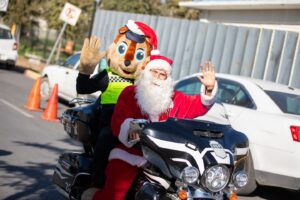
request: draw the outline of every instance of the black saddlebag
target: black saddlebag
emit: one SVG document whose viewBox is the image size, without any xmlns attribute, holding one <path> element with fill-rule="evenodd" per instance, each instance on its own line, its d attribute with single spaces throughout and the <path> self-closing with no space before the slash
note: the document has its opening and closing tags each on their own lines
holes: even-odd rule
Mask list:
<svg viewBox="0 0 300 200">
<path fill-rule="evenodd" d="M 91 183 L 91 173 L 90 175 L 91 168 L 92 158 L 82 153 L 72 152 L 68 152 L 62 154 L 59 158 L 56 168 L 53 175 L 53 183 L 57 186 L 59 191 L 65 196 L 69 198 L 71 195 L 73 198 L 80 199 L 78 196 L 80 197 L 81 193 L 86 189 L 90 187 Z"/>
</svg>

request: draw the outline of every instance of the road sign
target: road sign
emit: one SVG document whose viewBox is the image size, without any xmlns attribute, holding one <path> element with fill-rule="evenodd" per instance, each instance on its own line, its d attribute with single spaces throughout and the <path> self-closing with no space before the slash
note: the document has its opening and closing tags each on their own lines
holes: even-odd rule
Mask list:
<svg viewBox="0 0 300 200">
<path fill-rule="evenodd" d="M 7 10 L 8 5 L 9 1 L 10 0 L 0 0 L 0 11 L 2 11 L 6 12 Z"/>
<path fill-rule="evenodd" d="M 68 3 L 65 3 L 64 7 L 61 13 L 59 18 L 65 22 L 73 26 L 75 25 L 80 15 L 81 11 L 81 9 L 67 2 Z"/>
</svg>

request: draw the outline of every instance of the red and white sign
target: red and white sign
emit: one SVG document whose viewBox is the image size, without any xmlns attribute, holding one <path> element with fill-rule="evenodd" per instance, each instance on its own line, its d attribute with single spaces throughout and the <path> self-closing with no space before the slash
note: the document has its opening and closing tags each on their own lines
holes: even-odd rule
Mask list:
<svg viewBox="0 0 300 200">
<path fill-rule="evenodd" d="M 73 26 L 75 25 L 80 15 L 81 11 L 81 9 L 67 2 L 68 3 L 65 3 L 64 7 L 61 13 L 59 18 L 65 22 Z"/>
<path fill-rule="evenodd" d="M 7 10 L 8 5 L 9 1 L 10 0 L 0 0 L 0 11 L 6 12 Z"/>
</svg>

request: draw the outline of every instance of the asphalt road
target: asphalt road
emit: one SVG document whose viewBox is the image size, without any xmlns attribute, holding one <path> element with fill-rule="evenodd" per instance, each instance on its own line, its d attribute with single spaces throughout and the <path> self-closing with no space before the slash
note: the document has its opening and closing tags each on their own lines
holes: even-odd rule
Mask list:
<svg viewBox="0 0 300 200">
<path fill-rule="evenodd" d="M 81 149 L 79 145 L 71 140 L 64 131 L 60 123 L 44 121 L 40 117 L 43 112 L 32 112 L 24 109 L 24 104 L 26 104 L 27 98 L 34 81 L 26 77 L 22 73 L 15 71 L 10 71 L 4 70 L 0 65 L 0 199 L 11 200 L 19 199 L 42 200 L 46 199 L 57 200 L 63 199 L 55 189 L 51 181 L 51 177 L 59 154 L 66 150 L 75 150 Z M 278 188 L 270 187 L 259 187 L 255 193 L 249 197 L 239 197 L 240 200 L 295 200 L 300 199 L 300 193 Z M 60 103 L 58 110 L 59 114 L 68 107 Z M 46 108 L 43 102 L 41 108 Z"/>
<path fill-rule="evenodd" d="M 57 122 L 51 122 L 45 121 L 40 118 L 42 112 L 32 112 L 24 109 L 24 104 L 26 104 L 28 95 L 33 85 L 34 81 L 17 72 L 3 70 L 0 66 L 0 199 L 10 200 L 19 199 L 48 199 L 55 200 L 63 199 L 53 186 L 51 181 L 52 174 L 59 154 L 68 149 L 79 149 L 78 144 L 72 143 L 72 141 L 64 131 L 62 125 Z M 68 107 L 59 103 L 58 110 L 59 114 Z M 44 102 L 41 107 L 45 108 Z"/>
</svg>

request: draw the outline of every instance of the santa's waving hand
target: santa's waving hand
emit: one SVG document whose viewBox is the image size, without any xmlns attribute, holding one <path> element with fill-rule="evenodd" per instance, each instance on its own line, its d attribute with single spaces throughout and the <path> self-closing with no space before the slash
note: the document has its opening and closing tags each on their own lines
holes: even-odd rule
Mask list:
<svg viewBox="0 0 300 200">
<path fill-rule="evenodd" d="M 215 71 L 214 66 L 210 61 L 206 61 L 208 62 L 205 62 L 205 67 L 202 66 L 204 65 L 200 65 L 201 70 L 203 74 L 203 76 L 197 76 L 198 78 L 202 83 L 205 87 L 205 95 L 211 96 L 212 92 L 216 82 L 215 75 Z"/>
</svg>

